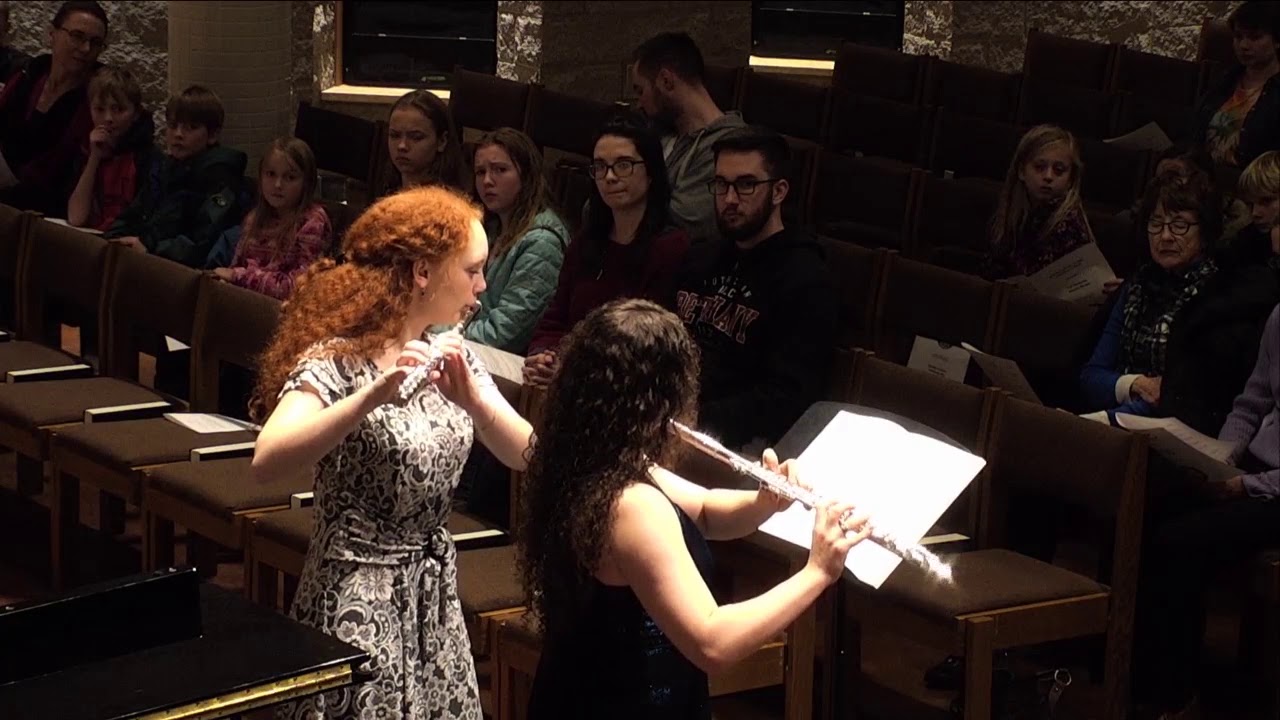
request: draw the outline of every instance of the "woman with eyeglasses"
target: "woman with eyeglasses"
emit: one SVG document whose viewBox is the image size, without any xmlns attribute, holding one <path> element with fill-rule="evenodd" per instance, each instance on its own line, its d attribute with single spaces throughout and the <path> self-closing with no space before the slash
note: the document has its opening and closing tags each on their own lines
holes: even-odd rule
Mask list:
<svg viewBox="0 0 1280 720">
<path fill-rule="evenodd" d="M 74 183 L 69 180 L 84 141 L 93 128 L 86 88 L 91 75 L 101 65 L 97 60 L 107 41 L 108 17 L 98 2 L 64 2 L 52 20 L 48 36 L 51 52 L 33 59 L 10 77 L 0 79 L 5 84 L 0 92 L 0 150 L 18 183 L 0 176 L 0 202 L 59 218 L 66 217 L 68 199 Z"/>
<path fill-rule="evenodd" d="M 1226 254 L 1211 255 L 1222 228 L 1219 197 L 1205 173 L 1196 170 L 1186 175 L 1166 174 L 1152 180 L 1143 202 L 1151 261 L 1139 269 L 1117 292 L 1103 333 L 1080 376 L 1086 409 L 1103 411 L 1112 422 L 1116 412 L 1147 416 L 1173 416 L 1204 434 L 1216 437 L 1231 409 L 1233 400 L 1250 375 L 1266 317 L 1280 297 L 1276 279 L 1264 266 L 1239 263 Z"/>
<path fill-rule="evenodd" d="M 691 245 L 687 234 L 673 225 L 668 211 L 671 191 L 659 138 L 638 115 L 623 115 L 608 121 L 596 137 L 590 171 L 594 184 L 582 229 L 567 249 L 552 300 L 532 334 L 524 370 L 525 384 L 546 387 L 557 365 L 557 347 L 564 336 L 593 309 L 617 298 L 638 298 L 664 302 L 671 298 L 676 275 Z"/>
</svg>

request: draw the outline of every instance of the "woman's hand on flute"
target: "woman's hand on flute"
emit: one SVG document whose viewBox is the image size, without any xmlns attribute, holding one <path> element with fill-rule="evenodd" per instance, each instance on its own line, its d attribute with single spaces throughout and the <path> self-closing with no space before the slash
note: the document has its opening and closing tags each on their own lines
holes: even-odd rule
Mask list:
<svg viewBox="0 0 1280 720">
<path fill-rule="evenodd" d="M 762 464 L 765 469 L 785 476 L 790 483 L 797 485 L 806 489 L 812 488 L 804 482 L 799 471 L 798 463 L 794 458 L 780 464 L 774 450 L 770 448 L 764 451 L 762 455 Z M 784 511 L 791 506 L 793 500 L 781 496 L 762 484 L 757 491 L 755 504 L 767 513 L 766 518 L 776 513 Z"/>
<path fill-rule="evenodd" d="M 844 571 L 846 558 L 850 550 L 869 535 L 870 531 L 867 515 L 857 515 L 846 519 L 854 509 L 853 504 L 825 501 L 815 508 L 815 523 L 809 558 L 808 566 L 821 573 L 829 583 L 837 581 Z"/>
<path fill-rule="evenodd" d="M 364 389 L 368 402 L 366 412 L 384 404 L 396 402 L 402 384 L 414 368 L 429 361 L 431 353 L 430 345 L 422 341 L 414 340 L 407 343 L 391 367 L 381 373 L 376 380 Z"/>
<path fill-rule="evenodd" d="M 432 371 L 428 380 L 435 382 L 446 399 L 463 409 L 479 422 L 487 418 L 476 417 L 484 407 L 483 398 L 467 363 L 464 351 L 464 342 L 460 333 L 448 332 L 435 337 L 433 341 L 438 352 L 442 353 L 443 363 L 441 371 Z"/>
</svg>

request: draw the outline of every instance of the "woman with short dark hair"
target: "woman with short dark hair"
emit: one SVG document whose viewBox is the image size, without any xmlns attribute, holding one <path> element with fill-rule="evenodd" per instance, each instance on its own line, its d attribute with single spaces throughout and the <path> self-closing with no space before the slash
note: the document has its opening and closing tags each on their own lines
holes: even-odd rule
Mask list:
<svg viewBox="0 0 1280 720">
<path fill-rule="evenodd" d="M 0 187 L 0 201 L 20 208 L 38 211 L 52 217 L 64 217 L 73 183 L 69 181 L 84 141 L 94 127 L 86 91 L 89 79 L 100 64 L 97 59 L 107 43 L 108 16 L 96 1 L 63 2 L 51 23 L 48 38 L 51 53 L 34 58 L 11 77 L 0 79 L 4 86 L 0 93 L 0 151 L 19 182 L 10 188 Z"/>
</svg>

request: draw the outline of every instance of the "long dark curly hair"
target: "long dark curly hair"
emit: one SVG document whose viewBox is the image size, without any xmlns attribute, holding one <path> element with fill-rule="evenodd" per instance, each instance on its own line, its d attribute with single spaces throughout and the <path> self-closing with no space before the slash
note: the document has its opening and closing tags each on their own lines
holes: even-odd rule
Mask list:
<svg viewBox="0 0 1280 720">
<path fill-rule="evenodd" d="M 570 626 L 586 598 L 587 590 L 607 546 L 614 505 L 622 491 L 632 483 L 647 481 L 649 466 L 673 461 L 678 442 L 667 428 L 667 419 L 695 422 L 700 353 L 678 317 L 651 301 L 626 299 L 610 302 L 587 315 L 567 337 L 560 359 L 560 366 L 549 387 L 543 417 L 537 429 L 521 500 L 523 510 L 517 532 L 519 563 L 527 599 L 548 634 L 561 632 Z"/>
</svg>

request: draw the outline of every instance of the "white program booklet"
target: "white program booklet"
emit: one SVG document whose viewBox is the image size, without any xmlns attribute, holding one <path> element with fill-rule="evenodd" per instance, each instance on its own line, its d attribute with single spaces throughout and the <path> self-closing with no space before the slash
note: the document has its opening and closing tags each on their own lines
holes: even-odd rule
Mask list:
<svg viewBox="0 0 1280 720">
<path fill-rule="evenodd" d="M 963 383 L 967 372 L 970 360 L 970 353 L 962 347 L 952 345 L 917 335 L 914 341 L 907 365 L 910 368 L 927 372 L 936 376 Z"/>
<path fill-rule="evenodd" d="M 1015 361 L 986 353 L 967 343 L 962 343 L 961 347 L 967 351 L 991 384 L 1009 392 L 1015 398 L 1037 404 L 1043 404 Z"/>
<path fill-rule="evenodd" d="M 1204 435 L 1175 418 L 1153 418 L 1116 412 L 1116 421 L 1119 426 L 1134 431 L 1146 431 L 1161 430 L 1200 454 L 1220 463 L 1225 463 L 1235 448 L 1234 444 Z M 1151 446 L 1156 447 L 1154 436 Z"/>
<path fill-rule="evenodd" d="M 246 430 L 261 431 L 260 426 L 244 421 L 216 414 L 204 413 L 167 413 L 163 416 L 169 420 L 197 433 L 206 434 L 242 431 Z"/>
<path fill-rule="evenodd" d="M 912 433 L 891 421 L 841 410 L 797 459 L 803 476 L 819 495 L 857 504 L 858 511 L 869 513 L 873 524 L 908 541 L 919 542 L 985 465 L 984 459 L 936 439 Z M 900 558 L 869 539 L 852 548 L 845 565 L 861 582 L 878 589 L 901 562 Z M 796 504 L 772 517 L 761 526 L 760 531 L 807 549 L 811 544 L 815 513 Z"/>
<path fill-rule="evenodd" d="M 1101 303 L 1105 297 L 1104 284 L 1117 278 L 1096 243 L 1087 243 L 1028 277 L 1030 284 L 1037 292 L 1063 300 L 1071 301 Z"/>
</svg>

